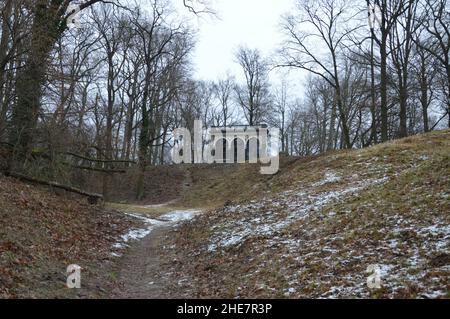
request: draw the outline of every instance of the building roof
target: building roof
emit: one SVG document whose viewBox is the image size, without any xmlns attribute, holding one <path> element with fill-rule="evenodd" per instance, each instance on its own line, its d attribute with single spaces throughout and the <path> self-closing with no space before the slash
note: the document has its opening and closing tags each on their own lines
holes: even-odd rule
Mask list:
<svg viewBox="0 0 450 319">
<path fill-rule="evenodd" d="M 254 126 L 246 125 L 240 125 L 222 126 L 212 126 L 210 127 L 211 131 L 215 132 L 219 131 L 224 132 L 227 130 L 236 131 L 240 131 L 244 132 L 248 130 L 249 129 L 263 129 L 268 128 L 268 125 L 266 124 L 261 124 L 257 125 L 252 125 Z"/>
</svg>

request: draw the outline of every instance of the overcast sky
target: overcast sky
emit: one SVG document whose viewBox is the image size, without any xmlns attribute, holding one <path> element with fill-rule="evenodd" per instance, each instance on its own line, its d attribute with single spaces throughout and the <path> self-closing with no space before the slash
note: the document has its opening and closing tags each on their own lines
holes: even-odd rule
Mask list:
<svg viewBox="0 0 450 319">
<path fill-rule="evenodd" d="M 257 48 L 261 50 L 266 57 L 276 50 L 277 46 L 280 42 L 280 34 L 279 30 L 280 16 L 289 11 L 295 0 L 215 0 L 213 5 L 219 16 L 219 19 L 207 19 L 198 22 L 199 32 L 199 40 L 195 54 L 195 62 L 197 70 L 197 76 L 202 79 L 214 80 L 223 75 L 230 69 L 234 71 L 239 71 L 238 67 L 235 62 L 234 54 L 238 46 L 243 44 L 251 48 Z"/>
<path fill-rule="evenodd" d="M 239 79 L 241 75 L 241 71 L 235 61 L 234 54 L 239 46 L 243 45 L 261 50 L 264 56 L 271 56 L 276 50 L 280 42 L 280 17 L 293 7 L 295 0 L 212 0 L 211 5 L 218 15 L 217 19 L 204 17 L 199 19 L 192 19 L 194 26 L 199 30 L 197 47 L 194 53 L 195 77 L 204 80 L 216 80 L 225 76 L 228 71 Z M 271 78 L 275 83 L 279 78 L 278 72 L 272 72 Z"/>
</svg>

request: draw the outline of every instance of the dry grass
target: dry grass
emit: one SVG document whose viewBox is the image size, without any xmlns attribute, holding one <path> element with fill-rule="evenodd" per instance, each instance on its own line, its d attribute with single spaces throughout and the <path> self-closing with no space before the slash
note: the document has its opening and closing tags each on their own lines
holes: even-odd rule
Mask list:
<svg viewBox="0 0 450 319">
<path fill-rule="evenodd" d="M 204 165 L 194 165 L 190 167 L 190 175 L 192 179 L 192 184 L 190 188 L 186 189 L 180 201 L 184 206 L 191 207 L 202 207 L 211 209 L 221 207 L 225 204 L 230 205 L 230 204 L 263 196 L 268 192 L 272 191 L 271 181 L 279 174 L 290 171 L 290 166 L 300 158 L 282 156 L 280 159 L 280 172 L 276 175 L 264 175 L 260 174 L 260 165 L 252 164 L 244 164 L 232 165 L 226 164 Z"/>
<path fill-rule="evenodd" d="M 147 205 L 128 204 L 112 203 L 106 203 L 106 207 L 109 209 L 125 213 L 136 214 L 142 215 L 146 217 L 152 218 L 156 218 L 164 214 L 175 211 L 179 211 L 189 209 L 195 209 L 195 208 L 178 205 L 175 204 L 175 202 L 170 202 L 165 204 Z M 201 209 L 201 207 L 198 208 Z"/>
<path fill-rule="evenodd" d="M 187 297 L 290 297 L 387 298 L 425 298 L 450 297 L 450 266 L 449 262 L 450 237 L 450 130 L 408 138 L 358 151 L 343 151 L 299 160 L 270 180 L 260 181 L 262 197 L 240 189 L 254 200 L 243 200 L 212 212 L 182 227 L 178 232 L 169 235 L 168 242 L 162 253 L 166 258 L 166 265 L 175 283 L 184 278 Z M 366 267 L 371 264 L 380 264 L 383 271 L 383 289 L 372 291 L 366 287 Z M 289 215 L 297 212 L 298 216 L 282 228 Z M 332 195 L 332 200 L 323 200 Z M 181 288 L 175 285 L 170 289 Z"/>
<path fill-rule="evenodd" d="M 450 130 L 411 137 L 357 151 L 342 151 L 306 158 L 282 158 L 281 171 L 275 176 L 262 176 L 257 165 L 188 165 L 163 167 L 149 171 L 146 181 L 147 197 L 142 203 L 108 204 L 108 209 L 143 214 L 156 217 L 169 211 L 187 208 L 209 208 L 210 212 L 168 234 L 161 250 L 162 266 L 173 285 L 167 287 L 166 296 L 172 291 L 182 289 L 188 297 L 289 297 L 370 297 L 374 298 L 397 297 L 450 297 L 449 233 L 450 225 Z M 122 215 L 87 205 L 77 200 L 51 194 L 46 189 L 25 184 L 0 176 L 0 297 L 106 297 L 116 277 L 116 261 L 111 256 L 111 245 L 135 223 Z M 73 263 L 84 265 L 87 287 L 75 293 L 64 288 L 66 266 Z M 365 267 L 373 263 L 385 265 L 385 281 L 382 289 L 370 292 L 365 285 Z M 133 195 L 133 178 L 117 177 L 115 195 L 116 202 L 130 202 Z"/>
<path fill-rule="evenodd" d="M 114 261 L 111 255 L 112 246 L 122 234 L 139 223 L 121 214 L 106 211 L 101 207 L 89 206 L 84 199 L 68 198 L 65 194 L 55 195 L 46 188 L 25 184 L 14 179 L 0 176 L 0 298 L 57 298 L 104 297 L 114 283 Z M 66 267 L 71 264 L 77 264 L 83 267 L 81 290 L 70 290 L 65 287 L 66 277 Z"/>
</svg>

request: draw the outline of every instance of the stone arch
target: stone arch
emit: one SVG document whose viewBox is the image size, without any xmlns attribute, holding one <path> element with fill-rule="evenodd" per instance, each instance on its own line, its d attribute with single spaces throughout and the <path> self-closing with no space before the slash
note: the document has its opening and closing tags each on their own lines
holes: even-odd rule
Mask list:
<svg viewBox="0 0 450 319">
<path fill-rule="evenodd" d="M 250 163 L 257 163 L 259 158 L 260 158 L 260 141 L 258 137 L 251 137 L 247 140 L 246 147 L 246 151 L 245 156 L 246 160 Z"/>
<path fill-rule="evenodd" d="M 244 139 L 239 137 L 235 137 L 231 145 L 232 145 L 233 162 L 236 163 L 245 163 L 245 154 L 246 144 Z"/>
<path fill-rule="evenodd" d="M 225 138 L 219 138 L 214 144 L 214 158 L 216 163 L 226 163 L 227 159 L 227 154 L 228 146 L 229 144 Z"/>
</svg>

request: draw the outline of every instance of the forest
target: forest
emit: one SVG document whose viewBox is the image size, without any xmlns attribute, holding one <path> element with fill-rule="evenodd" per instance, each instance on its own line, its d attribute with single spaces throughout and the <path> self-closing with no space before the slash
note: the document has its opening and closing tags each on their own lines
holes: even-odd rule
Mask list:
<svg viewBox="0 0 450 319">
<path fill-rule="evenodd" d="M 446 0 L 299 0 L 292 11 L 280 17 L 279 48 L 269 56 L 264 56 L 261 51 L 243 44 L 235 49 L 235 62 L 241 69 L 240 79 L 230 74 L 214 81 L 197 80 L 193 74 L 192 56 L 197 40 L 196 29 L 184 15 L 215 17 L 213 3 L 195 0 L 179 2 L 185 11 L 182 15 L 169 0 L 146 0 L 138 1 L 2 0 L 0 22 L 0 167 L 4 172 L 83 187 L 82 173 L 99 172 L 103 182 L 103 195 L 107 197 L 109 178 L 128 169 L 136 170 L 135 191 L 137 200 L 143 197 L 143 178 L 148 167 L 171 164 L 170 151 L 175 142 L 171 133 L 177 127 L 193 128 L 194 120 L 202 120 L 204 127 L 267 124 L 280 130 L 280 152 L 287 155 L 302 156 L 320 154 L 330 150 L 363 148 L 398 138 L 450 127 L 450 3 Z M 293 92 L 292 78 L 282 78 L 275 83 L 268 75 L 275 70 L 299 70 L 308 77 L 303 92 Z"/>
<path fill-rule="evenodd" d="M 272 315 L 293 306 L 291 313 L 302 311 L 305 299 L 450 299 L 450 0 L 0 0 L 0 299 L 158 299 L 144 304 L 146 313 L 158 311 L 168 315 Z M 115 302 L 106 304 L 110 310 L 137 310 Z M 314 313 L 332 307 L 311 303 Z M 30 307 L 15 307 L 15 314 Z M 292 299 L 284 304 L 272 299 Z"/>
</svg>

